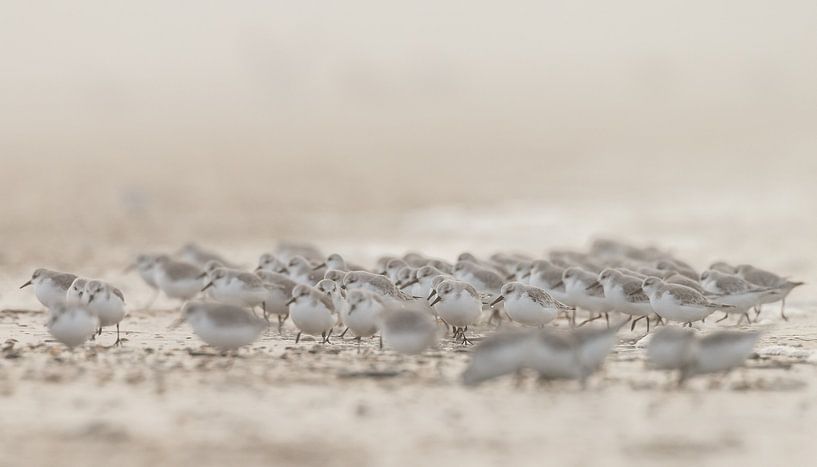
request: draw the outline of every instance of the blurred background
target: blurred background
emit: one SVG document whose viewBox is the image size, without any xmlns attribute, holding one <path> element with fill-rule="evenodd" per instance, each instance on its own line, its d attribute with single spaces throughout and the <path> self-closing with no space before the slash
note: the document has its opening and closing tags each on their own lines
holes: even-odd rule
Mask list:
<svg viewBox="0 0 817 467">
<path fill-rule="evenodd" d="M 512 247 L 537 253 L 554 246 L 582 246 L 593 236 L 604 235 L 670 247 L 703 265 L 717 257 L 802 273 L 817 247 L 815 174 L 817 170 L 817 2 L 807 1 L 680 2 L 672 1 L 475 3 L 444 0 L 432 2 L 193 2 L 6 2 L 0 19 L 0 135 L 0 238 L 4 239 L 0 260 L 8 265 L 69 263 L 109 253 L 118 261 L 140 249 L 170 247 L 191 240 L 252 256 L 281 239 L 309 240 L 364 255 L 412 248 L 448 256 L 465 249 L 484 251 Z"/>
</svg>

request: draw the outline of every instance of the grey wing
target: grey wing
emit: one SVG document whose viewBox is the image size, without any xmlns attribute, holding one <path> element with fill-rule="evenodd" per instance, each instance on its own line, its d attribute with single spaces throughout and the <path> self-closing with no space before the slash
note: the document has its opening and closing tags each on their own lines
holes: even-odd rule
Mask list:
<svg viewBox="0 0 817 467">
<path fill-rule="evenodd" d="M 591 296 L 598 297 L 604 297 L 604 290 L 602 285 L 598 281 L 594 281 L 586 288 L 586 292 Z"/>
<path fill-rule="evenodd" d="M 259 287 L 263 285 L 263 280 L 255 274 L 248 272 L 242 272 L 238 274 L 237 273 L 236 278 L 241 281 L 248 286 L 253 287 Z"/>
<path fill-rule="evenodd" d="M 728 277 L 723 277 L 717 280 L 716 285 L 723 293 L 730 294 L 745 292 L 749 290 L 747 282 L 737 277 L 727 276 Z"/>
<path fill-rule="evenodd" d="M 198 267 L 186 262 L 172 262 L 167 266 L 166 271 L 168 275 L 172 279 L 182 279 L 199 277 L 198 276 L 202 273 Z"/>
<path fill-rule="evenodd" d="M 647 296 L 643 291 L 642 287 L 638 281 L 627 281 L 623 287 L 624 293 L 628 301 L 635 303 L 649 302 L 649 298 Z"/>
<path fill-rule="evenodd" d="M 554 299 L 546 292 L 540 289 L 536 288 L 530 288 L 525 291 L 529 298 L 536 303 L 541 306 L 546 307 L 555 307 L 556 303 Z"/>
<path fill-rule="evenodd" d="M 713 303 L 697 291 L 691 288 L 683 286 L 676 286 L 669 289 L 670 294 L 683 304 L 707 306 Z"/>
<path fill-rule="evenodd" d="M 112 291 L 114 295 L 115 295 L 121 299 L 124 304 L 125 300 L 125 299 L 123 294 L 120 289 L 113 287 L 112 286 Z"/>
<path fill-rule="evenodd" d="M 62 273 L 56 275 L 52 277 L 52 281 L 54 281 L 59 287 L 67 290 L 71 285 L 77 276 L 73 274 L 66 273 Z"/>
</svg>

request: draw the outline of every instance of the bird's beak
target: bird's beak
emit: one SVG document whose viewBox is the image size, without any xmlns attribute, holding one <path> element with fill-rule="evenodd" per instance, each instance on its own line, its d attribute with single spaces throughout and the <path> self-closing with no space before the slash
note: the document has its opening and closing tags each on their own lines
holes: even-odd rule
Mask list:
<svg viewBox="0 0 817 467">
<path fill-rule="evenodd" d="M 491 308 L 492 307 L 498 303 L 504 300 L 504 296 L 500 295 L 494 300 L 490 303 Z"/>
<path fill-rule="evenodd" d="M 430 304 L 430 306 L 434 306 L 436 304 L 441 301 L 441 297 L 437 296 L 434 301 Z"/>
<path fill-rule="evenodd" d="M 505 279 L 510 281 L 514 279 L 516 275 L 515 273 L 510 273 Z"/>
<path fill-rule="evenodd" d="M 524 273 L 521 278 L 524 279 L 530 277 L 531 273 L 532 272 L 528 271 Z"/>
<path fill-rule="evenodd" d="M 431 300 L 431 299 L 436 293 L 436 292 L 433 288 L 429 293 L 426 299 L 427 300 Z"/>
<path fill-rule="evenodd" d="M 261 271 L 263 269 L 261 265 L 259 265 L 255 268 L 255 272 Z"/>
<path fill-rule="evenodd" d="M 88 299 L 88 304 L 90 304 L 93 300 L 95 296 L 94 294 L 89 294 Z"/>
<path fill-rule="evenodd" d="M 204 286 L 201 290 L 201 292 L 203 292 L 214 285 L 213 282 L 209 282 L 208 284 Z"/>
<path fill-rule="evenodd" d="M 355 311 L 356 307 L 354 305 L 350 305 L 350 307 L 347 314 L 350 315 Z"/>
<path fill-rule="evenodd" d="M 326 267 L 326 262 L 323 262 L 318 265 L 314 267 L 313 267 L 312 271 L 315 271 L 323 268 Z"/>
<path fill-rule="evenodd" d="M 197 275 L 197 279 L 201 279 L 207 276 L 207 272 L 202 272 L 198 277 Z"/>
<path fill-rule="evenodd" d="M 27 281 L 27 282 L 20 286 L 20 289 L 24 288 L 32 284 L 33 283 L 32 280 Z"/>
<path fill-rule="evenodd" d="M 598 282 L 594 282 L 594 283 L 586 287 L 585 290 L 590 290 L 596 288 L 599 284 Z"/>
<path fill-rule="evenodd" d="M 295 302 L 297 298 L 293 297 L 287 301 L 286 304 L 288 306 Z"/>
</svg>

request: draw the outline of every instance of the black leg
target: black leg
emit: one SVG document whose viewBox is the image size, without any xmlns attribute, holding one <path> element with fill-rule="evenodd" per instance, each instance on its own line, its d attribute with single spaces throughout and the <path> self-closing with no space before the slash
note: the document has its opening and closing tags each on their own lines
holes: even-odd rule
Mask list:
<svg viewBox="0 0 817 467">
<path fill-rule="evenodd" d="M 784 297 L 781 302 L 781 317 L 786 321 L 788 321 L 789 320 L 787 316 L 785 314 L 785 297 Z"/>
<path fill-rule="evenodd" d="M 720 322 L 725 320 L 728 319 L 729 315 L 728 313 L 724 312 L 724 316 L 720 319 L 716 321 L 716 323 L 720 323 Z"/>
<path fill-rule="evenodd" d="M 649 333 L 650 329 L 650 318 L 648 317 L 646 317 L 647 329 L 647 333 Z"/>
<path fill-rule="evenodd" d="M 114 341 L 114 346 L 119 346 L 121 341 L 120 340 L 120 327 L 118 322 L 116 325 L 116 335 L 117 335 L 115 343 Z"/>
<path fill-rule="evenodd" d="M 610 325 L 609 313 L 605 312 L 604 315 L 606 323 L 607 328 L 609 329 Z"/>
<path fill-rule="evenodd" d="M 347 332 L 348 332 L 349 328 L 347 326 L 342 333 L 342 334 L 339 335 L 339 338 L 343 339 Z"/>
<path fill-rule="evenodd" d="M 297 344 L 298 343 L 301 336 L 301 332 L 298 332 L 297 336 L 296 334 L 296 339 L 295 343 Z"/>
<path fill-rule="evenodd" d="M 382 351 L 383 347 L 383 344 L 382 333 L 379 337 L 379 347 Z"/>
<path fill-rule="evenodd" d="M 361 338 L 359 335 L 356 339 L 357 343 L 357 353 L 360 353 Z"/>
</svg>

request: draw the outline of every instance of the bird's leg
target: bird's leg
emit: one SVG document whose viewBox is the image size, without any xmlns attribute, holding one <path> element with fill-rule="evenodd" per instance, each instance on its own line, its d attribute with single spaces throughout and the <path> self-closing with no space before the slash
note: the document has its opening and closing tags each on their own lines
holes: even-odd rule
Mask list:
<svg viewBox="0 0 817 467">
<path fill-rule="evenodd" d="M 785 314 L 785 297 L 784 297 L 781 302 L 781 318 L 782 318 L 786 321 L 790 320 L 789 319 Z"/>
<path fill-rule="evenodd" d="M 100 336 L 101 336 L 102 332 L 102 328 L 101 325 L 98 329 L 98 331 L 97 335 Z"/>
<path fill-rule="evenodd" d="M 609 314 L 608 312 L 605 312 L 604 315 L 606 323 L 607 328 L 609 329 L 610 325 L 610 321 Z"/>
<path fill-rule="evenodd" d="M 383 347 L 383 342 L 382 335 L 383 334 L 379 335 L 379 347 L 382 351 Z"/>
<path fill-rule="evenodd" d="M 761 315 L 762 309 L 762 305 L 756 305 L 754 308 L 755 314 L 754 318 L 755 322 L 758 322 L 759 318 L 760 313 Z"/>
<path fill-rule="evenodd" d="M 357 351 L 358 355 L 360 353 L 361 337 L 359 336 L 355 339 L 357 342 Z"/>
<path fill-rule="evenodd" d="M 269 324 L 270 320 L 269 319 L 269 315 L 266 308 L 266 302 L 264 301 L 262 301 L 262 305 L 263 315 L 264 320 Z"/>
<path fill-rule="evenodd" d="M 277 315 L 278 325 L 279 334 L 281 334 L 282 330 L 283 322 L 283 316 L 279 314 Z"/>
<path fill-rule="evenodd" d="M 118 322 L 116 325 L 116 331 L 117 335 L 116 340 L 113 345 L 115 346 L 119 346 L 121 342 L 120 339 L 120 327 Z"/>
<path fill-rule="evenodd" d="M 728 319 L 729 315 L 728 313 L 724 312 L 724 316 L 720 319 L 715 322 L 715 323 L 719 323 L 727 319 Z"/>
<path fill-rule="evenodd" d="M 473 343 L 469 340 L 465 334 L 467 330 L 467 326 L 463 327 L 465 328 L 460 328 L 460 335 L 462 339 L 461 344 L 464 345 L 472 345 Z"/>
<path fill-rule="evenodd" d="M 648 334 L 650 330 L 650 319 L 651 318 L 647 317 L 646 318 L 647 327 L 646 325 L 647 331 Z"/>
<path fill-rule="evenodd" d="M 633 320 L 631 324 L 631 331 L 633 331 L 637 322 L 645 317 L 643 316 L 639 316 L 639 317 Z"/>
<path fill-rule="evenodd" d="M 295 342 L 296 344 L 298 343 L 301 336 L 301 333 L 300 330 L 296 336 L 296 340 Z"/>
<path fill-rule="evenodd" d="M 596 316 L 592 316 L 592 317 L 585 320 L 580 323 L 579 323 L 577 327 L 580 327 L 586 324 L 602 318 L 602 315 L 600 314 Z"/>
<path fill-rule="evenodd" d="M 342 333 L 339 336 L 340 339 L 343 339 L 346 333 L 347 333 L 349 329 L 347 326 Z M 358 340 L 359 342 L 359 339 Z"/>
</svg>

